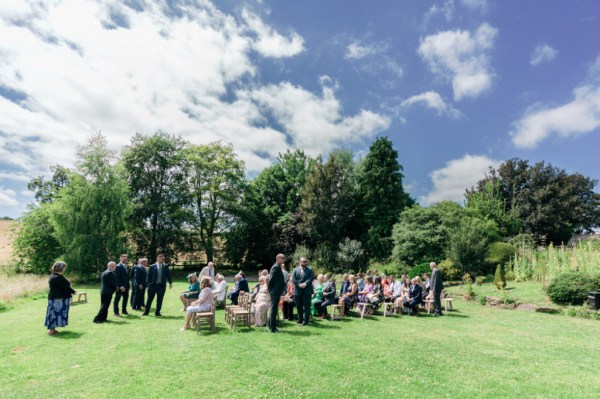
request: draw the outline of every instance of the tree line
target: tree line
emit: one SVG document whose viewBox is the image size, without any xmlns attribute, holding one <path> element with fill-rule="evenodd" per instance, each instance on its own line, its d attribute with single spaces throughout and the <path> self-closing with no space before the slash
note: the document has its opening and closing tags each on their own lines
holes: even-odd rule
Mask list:
<svg viewBox="0 0 600 399">
<path fill-rule="evenodd" d="M 465 206 L 447 202 L 421 207 L 404 191 L 402 166 L 390 140 L 384 136 L 375 140 L 364 158 L 357 160 L 350 150 L 334 150 L 325 157 L 310 157 L 301 150 L 287 151 L 252 179 L 247 179 L 245 165 L 236 155 L 233 146 L 220 142 L 197 146 L 177 136 L 161 133 L 150 135 L 136 134 L 119 153 L 110 150 L 104 137 L 98 132 L 77 148 L 77 161 L 72 169 L 57 165 L 51 167 L 52 178 L 34 178 L 27 187 L 35 193 L 36 201 L 21 218 L 14 242 L 18 266 L 25 271 L 45 272 L 54 259 L 61 257 L 82 276 L 100 273 L 107 261 L 124 252 L 153 259 L 160 251 L 176 262 L 198 263 L 215 260 L 244 268 L 263 267 L 270 264 L 277 253 L 311 257 L 317 266 L 334 271 L 364 269 L 369 261 L 393 261 L 403 268 L 425 261 L 449 259 L 463 271 L 483 272 L 483 261 L 491 245 L 527 235 L 540 242 L 566 241 L 575 232 L 588 231 L 598 226 L 600 197 L 593 190 L 597 181 L 577 174 L 569 175 L 564 171 L 542 163 L 531 166 L 524 160 L 510 160 L 490 171 L 476 186 L 467 191 Z"/>
</svg>

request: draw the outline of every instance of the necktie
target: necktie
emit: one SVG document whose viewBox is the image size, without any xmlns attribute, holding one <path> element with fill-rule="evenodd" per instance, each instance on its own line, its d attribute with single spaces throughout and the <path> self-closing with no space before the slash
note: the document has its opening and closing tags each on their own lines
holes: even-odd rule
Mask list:
<svg viewBox="0 0 600 399">
<path fill-rule="evenodd" d="M 161 271 L 162 265 L 158 264 L 160 265 L 157 265 L 157 283 L 162 283 L 162 275 Z"/>
<path fill-rule="evenodd" d="M 304 277 L 304 269 L 305 268 L 301 267 L 301 279 L 305 278 Z"/>
</svg>

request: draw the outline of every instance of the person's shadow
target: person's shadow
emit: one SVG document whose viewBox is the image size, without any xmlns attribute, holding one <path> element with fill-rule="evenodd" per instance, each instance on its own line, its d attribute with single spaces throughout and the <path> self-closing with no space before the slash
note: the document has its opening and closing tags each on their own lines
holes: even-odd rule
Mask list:
<svg viewBox="0 0 600 399">
<path fill-rule="evenodd" d="M 77 339 L 84 335 L 85 334 L 81 332 L 66 330 L 67 331 L 63 330 L 64 331 L 60 331 L 60 333 L 54 336 L 60 339 Z"/>
</svg>

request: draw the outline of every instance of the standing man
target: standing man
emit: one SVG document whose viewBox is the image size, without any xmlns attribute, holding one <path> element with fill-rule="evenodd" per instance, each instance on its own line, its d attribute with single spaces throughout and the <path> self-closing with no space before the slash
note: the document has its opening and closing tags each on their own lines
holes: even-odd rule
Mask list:
<svg viewBox="0 0 600 399">
<path fill-rule="evenodd" d="M 117 265 L 115 271 L 115 276 L 117 284 L 117 289 L 114 300 L 113 307 L 115 317 L 120 317 L 119 310 L 119 302 L 121 298 L 123 298 L 122 305 L 122 315 L 128 315 L 127 309 L 127 303 L 129 296 L 130 282 L 127 268 L 128 258 L 128 254 L 122 254 L 120 257 L 120 261 Z"/>
<path fill-rule="evenodd" d="M 208 262 L 207 266 L 204 267 L 200 272 L 198 280 L 202 282 L 203 277 L 209 277 L 213 282 L 215 275 L 215 271 L 213 262 Z"/>
<path fill-rule="evenodd" d="M 432 273 L 430 281 L 430 288 L 433 292 L 434 302 L 435 309 L 434 316 L 442 316 L 441 303 L 441 293 L 444 287 L 441 273 L 437 267 L 437 264 L 434 262 L 430 262 L 430 268 L 432 269 Z"/>
<path fill-rule="evenodd" d="M 315 277 L 312 269 L 308 265 L 308 261 L 304 258 L 300 258 L 300 266 L 295 268 L 292 275 L 292 281 L 294 285 L 294 294 L 299 316 L 298 324 L 305 326 L 309 324 L 311 311 L 311 299 L 313 292 L 313 287 L 312 283 Z"/>
<path fill-rule="evenodd" d="M 157 296 L 157 304 L 155 312 L 155 316 L 159 317 L 163 315 L 160 312 L 162 305 L 164 295 L 166 291 L 166 283 L 169 282 L 169 289 L 172 289 L 172 281 L 170 271 L 168 265 L 164 263 L 165 258 L 163 254 L 158 254 L 156 263 L 150 266 L 148 273 L 147 285 L 148 289 L 148 297 L 145 310 L 143 315 L 148 315 L 155 295 Z"/>
<path fill-rule="evenodd" d="M 112 298 L 113 293 L 117 290 L 117 284 L 114 272 L 116 268 L 116 263 L 112 261 L 108 263 L 107 268 L 101 275 L 101 287 L 100 291 L 101 299 L 101 305 L 100 309 L 98 313 L 93 320 L 94 323 L 104 323 L 107 319 L 108 312 Z"/>
<path fill-rule="evenodd" d="M 285 288 L 284 276 L 282 270 L 282 266 L 285 261 L 285 256 L 279 253 L 276 257 L 276 261 L 270 271 L 268 283 L 268 288 L 271 302 L 270 305 L 270 317 L 268 323 L 269 328 L 272 333 L 276 333 L 281 331 L 277 329 L 277 319 L 278 307 L 281 295 Z"/>
<path fill-rule="evenodd" d="M 132 310 L 141 310 L 141 308 L 144 304 L 144 300 L 145 292 L 147 284 L 147 273 L 146 268 L 148 265 L 148 260 L 145 258 L 140 258 L 137 265 L 132 269 Z"/>
</svg>

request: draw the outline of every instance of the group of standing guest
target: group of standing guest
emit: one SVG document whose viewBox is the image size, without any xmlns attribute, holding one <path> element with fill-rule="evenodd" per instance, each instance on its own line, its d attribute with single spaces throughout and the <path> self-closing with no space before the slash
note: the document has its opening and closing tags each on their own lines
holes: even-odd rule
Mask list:
<svg viewBox="0 0 600 399">
<path fill-rule="evenodd" d="M 128 272 L 128 255 L 124 254 L 120 256 L 119 263 L 112 261 L 107 264 L 107 269 L 101 274 L 101 304 L 99 312 L 93 319 L 94 323 L 102 323 L 106 321 L 113 295 L 115 295 L 113 306 L 114 316 L 128 315 L 127 307 L 129 296 L 129 291 L 133 288 L 131 299 L 131 309 L 140 311 L 144 308 L 142 315 L 148 316 L 155 297 L 157 298 L 155 316 L 160 317 L 163 300 L 166 291 L 167 283 L 172 289 L 172 280 L 169 267 L 165 262 L 164 254 L 157 255 L 156 263 L 147 268 L 148 258 L 140 258 L 134 267 Z M 147 290 L 147 298 L 144 305 L 144 297 Z"/>
</svg>

